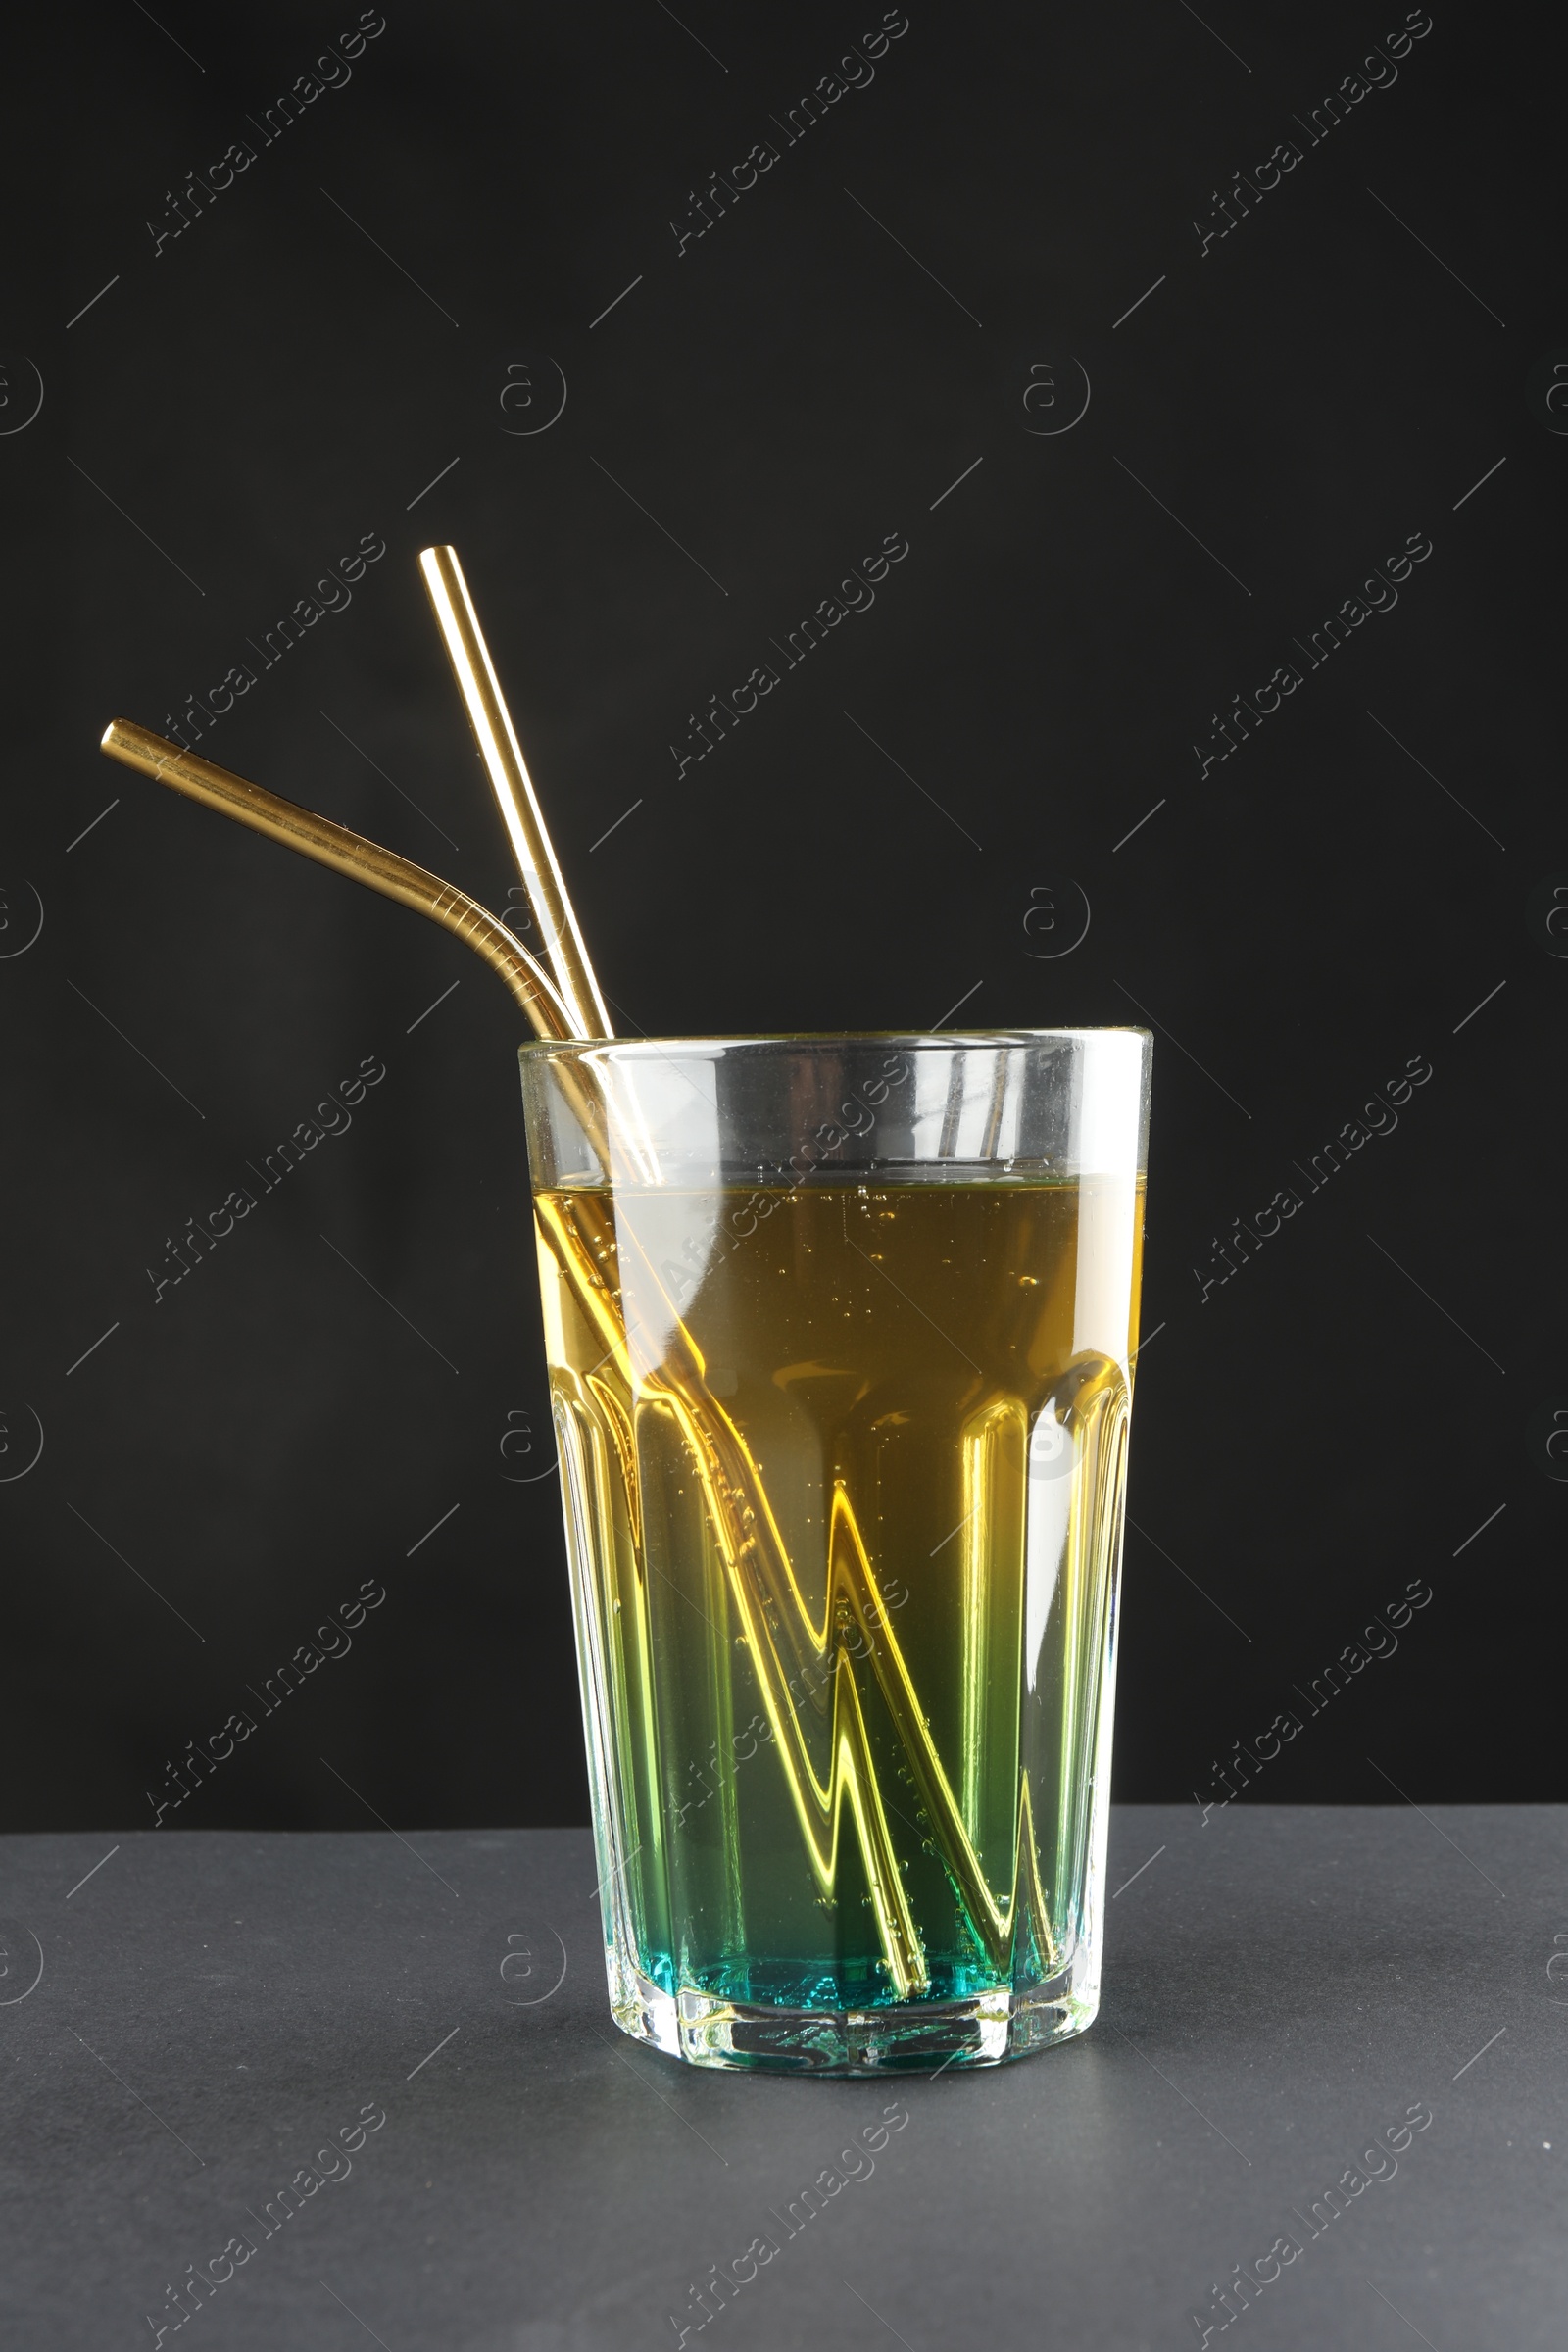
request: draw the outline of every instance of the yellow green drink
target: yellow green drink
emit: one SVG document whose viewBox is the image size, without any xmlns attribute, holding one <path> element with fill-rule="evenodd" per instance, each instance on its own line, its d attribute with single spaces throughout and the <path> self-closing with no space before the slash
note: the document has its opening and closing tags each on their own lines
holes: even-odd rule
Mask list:
<svg viewBox="0 0 1568 2352">
<path fill-rule="evenodd" d="M 995 2061 L 1080 2030 L 1093 2017 L 1125 1444 L 1140 1261 L 1147 1040 L 1132 1031 L 986 1039 L 772 1041 L 534 1049 L 526 1054 L 543 1292 L 600 1842 L 612 2007 L 627 2030 L 701 2062 L 841 2070 Z M 1085 1167 L 1070 1152 L 1076 1125 L 1112 1165 Z"/>
</svg>

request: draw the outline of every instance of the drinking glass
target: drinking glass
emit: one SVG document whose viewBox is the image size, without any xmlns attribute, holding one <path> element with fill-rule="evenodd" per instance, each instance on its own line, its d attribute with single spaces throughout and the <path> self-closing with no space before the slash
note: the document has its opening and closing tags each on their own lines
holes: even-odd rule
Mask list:
<svg viewBox="0 0 1568 2352">
<path fill-rule="evenodd" d="M 1098 2007 L 1126 1444 L 1139 1298 L 1151 1040 L 1143 1030 L 1089 1030 L 538 1043 L 521 1050 L 545 1328 L 573 1598 L 612 2010 L 626 2033 L 700 2065 L 841 2074 L 992 2064 L 1083 2032 Z"/>
</svg>

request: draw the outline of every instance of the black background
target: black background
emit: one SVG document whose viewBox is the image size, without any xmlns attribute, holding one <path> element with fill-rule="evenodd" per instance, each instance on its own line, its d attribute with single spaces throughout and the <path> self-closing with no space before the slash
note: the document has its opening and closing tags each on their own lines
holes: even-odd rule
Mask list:
<svg viewBox="0 0 1568 2352">
<path fill-rule="evenodd" d="M 366 1826 L 580 1820 L 587 1802 L 530 1244 L 513 1004 L 453 940 L 103 760 L 95 742 L 115 713 L 160 728 L 244 662 L 258 682 L 197 748 L 506 904 L 509 862 L 415 571 L 419 547 L 449 537 L 465 558 L 605 984 L 630 1032 L 906 1026 L 1150 1020 L 1158 1032 L 1144 1331 L 1131 1490 L 1116 1782 L 1126 1798 L 1190 1797 L 1415 1578 L 1433 1599 L 1259 1779 L 1272 1799 L 1556 1798 L 1562 1509 L 1538 1422 L 1561 1390 L 1561 962 L 1527 915 L 1532 891 L 1568 862 L 1545 698 L 1563 619 L 1554 521 L 1568 447 L 1525 379 L 1561 342 L 1556 69 L 1536 20 L 1443 8 L 1385 86 L 1315 145 L 1300 122 L 1405 16 L 1399 7 L 911 10 L 874 74 L 792 145 L 777 124 L 881 11 L 389 6 L 347 81 L 266 145 L 259 118 L 357 13 L 166 5 L 45 13 L 11 41 L 0 468 L 7 526 L 0 1008 L 4 1139 L 4 1827 L 147 1826 L 168 1759 L 202 1741 L 367 1578 L 387 1593 L 353 1642 L 172 1817 L 182 1825 Z M 893 531 L 910 553 L 735 735 L 678 780 L 670 744 Z M 354 1118 L 156 1305 L 168 1239 L 207 1212 L 366 1055 L 387 1068 Z M 1315 1195 L 1293 1173 L 1415 1055 L 1434 1071 L 1398 1119 Z M 249 649 L 368 533 L 387 544 L 340 610 L 267 669 Z M 1416 532 L 1434 552 L 1319 670 L 1295 649 Z M 1215 714 L 1295 660 L 1304 683 L 1236 755 L 1199 774 Z M 1216 1239 L 1293 1183 L 1304 1207 L 1234 1279 L 1200 1296 Z M 765 138 L 780 161 L 680 254 L 693 191 Z M 1214 195 L 1293 137 L 1302 161 L 1223 239 Z M 257 160 L 155 253 L 174 194 L 241 138 Z M 1036 913 L 1079 904 L 1093 919 L 1069 955 Z"/>
</svg>

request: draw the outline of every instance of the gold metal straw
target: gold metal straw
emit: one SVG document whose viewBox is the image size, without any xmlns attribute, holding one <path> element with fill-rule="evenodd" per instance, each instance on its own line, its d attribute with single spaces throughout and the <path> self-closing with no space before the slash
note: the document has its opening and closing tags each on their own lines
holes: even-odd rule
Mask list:
<svg viewBox="0 0 1568 2352">
<path fill-rule="evenodd" d="M 569 1020 L 568 1036 L 608 1039 L 615 1035 L 527 769 L 455 549 L 444 544 L 421 552 L 419 565 L 461 694 L 506 825 L 533 911 L 539 923 L 557 989 Z"/>
<path fill-rule="evenodd" d="M 116 719 L 105 730 L 100 746 L 109 756 L 261 833 L 425 915 L 465 942 L 499 974 L 541 1037 L 564 1038 L 575 1034 L 574 1019 L 549 976 L 498 918 L 463 890 L 349 829 L 275 795 L 132 722 Z"/>
<path fill-rule="evenodd" d="M 888 1967 L 902 1996 L 928 1986 L 927 1967 L 876 1787 L 876 1773 L 833 1602 L 840 1599 L 859 1623 L 941 1853 L 988 1948 L 1004 1952 L 1019 1913 L 1019 1870 L 1007 1905 L 998 1904 L 948 1783 L 846 1500 L 836 1499 L 829 1542 L 831 1592 L 819 1633 L 769 1506 L 761 1472 L 737 1426 L 709 1393 L 702 1356 L 672 1302 L 664 1364 L 637 1375 L 631 1359 L 619 1292 L 600 1271 L 615 1252 L 616 1229 L 608 1195 L 585 1186 L 564 1209 L 549 1195 L 539 1196 L 541 1229 L 609 1354 L 586 1382 L 622 1422 L 637 1389 L 666 1398 L 686 1431 L 712 1517 L 736 1608 L 748 1628 L 808 1856 L 825 1892 L 834 1882 L 842 1795 L 848 1787 Z M 465 892 L 364 838 L 127 721 L 112 721 L 101 741 L 109 756 L 442 924 L 498 971 L 541 1037 L 589 1039 L 613 1035 L 453 550 L 441 547 L 421 555 L 421 568 L 537 916 L 550 935 L 556 981 L 493 915 Z M 831 1783 L 822 1783 L 784 1674 L 792 1656 L 825 1662 L 833 1634 Z M 612 1164 L 598 1074 L 567 1066 L 559 1078 L 605 1171 Z M 1030 1830 L 1026 1834 L 1033 1914 L 1049 1945 L 1052 1936 Z M 663 1285 L 630 1230 L 629 1238 L 656 1292 Z M 611 1398 L 612 1363 L 627 1395 Z"/>
</svg>

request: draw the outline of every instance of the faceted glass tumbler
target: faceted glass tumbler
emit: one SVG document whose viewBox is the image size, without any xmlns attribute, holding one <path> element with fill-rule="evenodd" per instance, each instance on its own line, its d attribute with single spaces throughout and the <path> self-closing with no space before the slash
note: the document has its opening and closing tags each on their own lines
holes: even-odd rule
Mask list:
<svg viewBox="0 0 1568 2352">
<path fill-rule="evenodd" d="M 1126 1446 L 1139 1298 L 1151 1040 L 1138 1030 L 539 1043 L 521 1051 L 546 1339 L 567 1536 L 612 2015 L 630 2034 L 701 2065 L 846 2074 L 997 2063 L 1082 2032 L 1098 2007 Z"/>
</svg>

